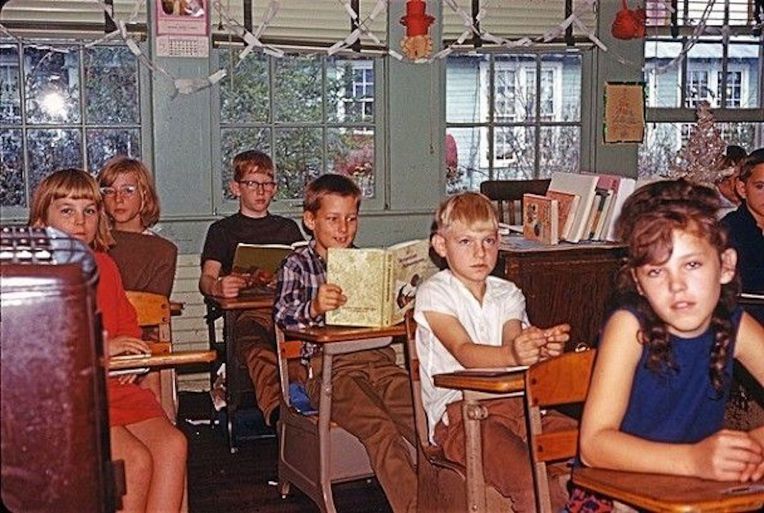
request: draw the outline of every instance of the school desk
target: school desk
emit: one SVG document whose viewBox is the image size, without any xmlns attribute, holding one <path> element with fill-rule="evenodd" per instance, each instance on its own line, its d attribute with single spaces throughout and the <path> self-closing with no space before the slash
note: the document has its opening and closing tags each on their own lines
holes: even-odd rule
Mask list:
<svg viewBox="0 0 764 513">
<path fill-rule="evenodd" d="M 263 291 L 262 293 L 244 294 L 234 298 L 226 298 L 215 296 L 206 296 L 207 313 L 205 318 L 208 328 L 209 348 L 218 352 L 218 365 L 214 365 L 210 377 L 211 388 L 216 378 L 216 372 L 221 363 L 225 363 L 226 371 L 226 382 L 225 393 L 227 420 L 226 431 L 230 453 L 234 453 L 238 451 L 235 418 L 242 396 L 252 390 L 252 384 L 244 374 L 238 371 L 239 364 L 235 352 L 235 323 L 239 315 L 245 311 L 263 309 L 270 311 L 273 307 L 274 298 L 271 292 Z M 215 321 L 223 317 L 223 340 L 219 341 L 216 334 Z"/>
<path fill-rule="evenodd" d="M 741 483 L 712 481 L 690 477 L 628 472 L 590 468 L 578 468 L 573 471 L 572 480 L 576 485 L 599 493 L 634 507 L 653 512 L 670 513 L 709 513 L 759 511 L 764 507 L 764 478 L 755 483 Z"/>
</svg>

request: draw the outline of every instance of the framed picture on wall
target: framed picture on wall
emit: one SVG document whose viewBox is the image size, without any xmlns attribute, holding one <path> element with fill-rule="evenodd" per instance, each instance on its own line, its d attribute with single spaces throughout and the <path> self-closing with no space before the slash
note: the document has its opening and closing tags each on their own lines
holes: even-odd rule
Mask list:
<svg viewBox="0 0 764 513">
<path fill-rule="evenodd" d="M 207 58 L 209 54 L 209 0 L 158 0 L 155 2 L 156 8 L 156 41 L 157 55 L 164 57 L 194 57 Z"/>
<path fill-rule="evenodd" d="M 640 143 L 644 140 L 645 122 L 645 106 L 644 83 L 624 83 L 608 82 L 605 87 L 604 143 Z"/>
</svg>

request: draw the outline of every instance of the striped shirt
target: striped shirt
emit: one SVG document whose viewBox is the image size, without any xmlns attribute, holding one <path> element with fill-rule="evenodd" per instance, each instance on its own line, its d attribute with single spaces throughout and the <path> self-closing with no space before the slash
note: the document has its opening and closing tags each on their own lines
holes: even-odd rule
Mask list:
<svg viewBox="0 0 764 513">
<path fill-rule="evenodd" d="M 285 259 L 278 272 L 274 308 L 273 313 L 275 322 L 281 329 L 303 329 L 308 327 L 323 326 L 325 322 L 325 315 L 310 317 L 310 306 L 313 299 L 317 296 L 319 287 L 326 282 L 326 263 L 318 254 L 315 249 L 315 240 L 311 240 L 309 245 L 296 250 Z M 307 359 L 316 354 L 321 347 L 311 344 L 306 344 L 302 356 Z"/>
</svg>

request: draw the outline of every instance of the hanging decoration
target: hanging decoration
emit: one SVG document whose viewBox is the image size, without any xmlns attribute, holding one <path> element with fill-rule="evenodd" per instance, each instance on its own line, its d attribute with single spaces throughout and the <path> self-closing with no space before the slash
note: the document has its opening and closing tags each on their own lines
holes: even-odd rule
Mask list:
<svg viewBox="0 0 764 513">
<path fill-rule="evenodd" d="M 627 0 L 622 0 L 622 8 L 617 12 L 611 28 L 611 34 L 616 38 L 626 40 L 631 39 L 644 38 L 646 34 L 645 28 L 646 16 L 646 12 L 644 8 L 629 9 Z"/>
<path fill-rule="evenodd" d="M 430 25 L 434 22 L 435 18 L 425 12 L 426 4 L 423 0 L 407 0 L 406 5 L 406 15 L 400 19 L 400 23 L 406 27 L 406 35 L 401 41 L 401 47 L 405 56 L 412 60 L 429 57 L 432 51 L 433 45 L 432 40 L 428 33 Z"/>
<path fill-rule="evenodd" d="M 697 124 L 691 130 L 687 142 L 679 151 L 675 162 L 669 170 L 668 177 L 679 178 L 683 177 L 696 182 L 706 184 L 713 184 L 718 177 L 721 162 L 727 145 L 722 138 L 719 130 L 715 125 L 715 120 L 708 101 L 701 101 L 697 108 Z"/>
</svg>

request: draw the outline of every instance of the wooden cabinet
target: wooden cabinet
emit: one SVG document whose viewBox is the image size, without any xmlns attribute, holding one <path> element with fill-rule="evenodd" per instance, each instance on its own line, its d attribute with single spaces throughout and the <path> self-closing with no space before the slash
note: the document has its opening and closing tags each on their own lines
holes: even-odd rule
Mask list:
<svg viewBox="0 0 764 513">
<path fill-rule="evenodd" d="M 526 309 L 530 320 L 535 326 L 546 327 L 565 322 L 571 324 L 571 339 L 567 350 L 581 342 L 594 343 L 604 318 L 605 309 L 609 298 L 614 289 L 615 277 L 626 248 L 620 245 L 566 245 L 561 246 L 514 249 L 507 248 L 500 251 L 496 272 L 520 287 L 526 297 Z"/>
</svg>

